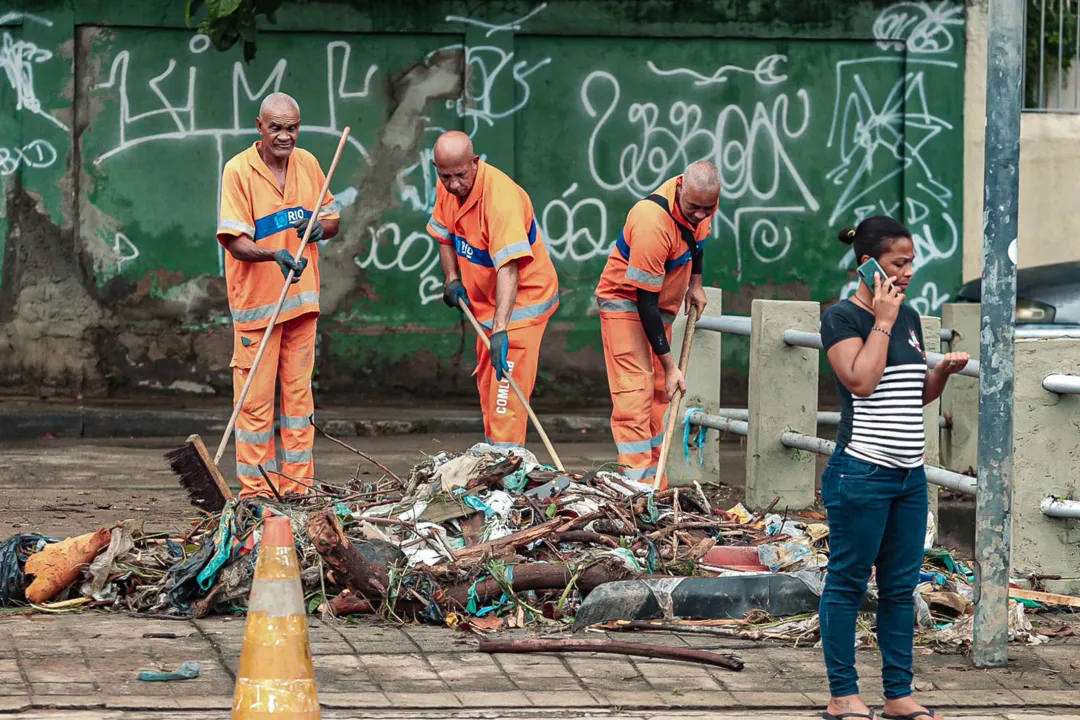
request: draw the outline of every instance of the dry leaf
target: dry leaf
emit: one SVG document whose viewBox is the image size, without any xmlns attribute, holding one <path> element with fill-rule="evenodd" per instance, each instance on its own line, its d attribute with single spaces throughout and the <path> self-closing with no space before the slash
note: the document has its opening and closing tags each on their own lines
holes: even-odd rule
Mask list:
<svg viewBox="0 0 1080 720">
<path fill-rule="evenodd" d="M 496 631 L 502 629 L 504 620 L 496 615 L 492 614 L 483 617 L 471 618 L 468 621 L 472 626 L 481 630 L 490 631 Z"/>
</svg>

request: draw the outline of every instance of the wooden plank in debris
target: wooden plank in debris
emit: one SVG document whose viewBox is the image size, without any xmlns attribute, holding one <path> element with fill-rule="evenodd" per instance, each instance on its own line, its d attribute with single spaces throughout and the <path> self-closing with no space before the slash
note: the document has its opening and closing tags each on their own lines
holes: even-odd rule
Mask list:
<svg viewBox="0 0 1080 720">
<path fill-rule="evenodd" d="M 1029 600 L 1039 602 L 1046 605 L 1076 607 L 1080 608 L 1080 597 L 1014 588 L 1009 588 L 1009 594 L 1010 598 L 1020 600 Z"/>
<path fill-rule="evenodd" d="M 547 522 L 531 527 L 508 536 L 455 551 L 455 558 L 460 561 L 467 560 L 478 560 L 488 553 L 492 553 L 501 549 L 511 547 L 522 547 L 556 532 L 562 526 L 567 524 L 567 520 L 563 518 L 557 518 Z"/>
</svg>

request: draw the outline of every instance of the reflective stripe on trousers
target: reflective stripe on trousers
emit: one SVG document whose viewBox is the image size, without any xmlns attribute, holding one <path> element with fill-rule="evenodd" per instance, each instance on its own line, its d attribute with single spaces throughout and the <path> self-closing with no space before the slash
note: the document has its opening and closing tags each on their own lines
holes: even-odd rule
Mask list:
<svg viewBox="0 0 1080 720">
<path fill-rule="evenodd" d="M 274 497 L 258 469 L 260 464 L 283 496 L 289 493 L 305 494 L 314 474 L 313 450 L 314 430 L 310 419 L 314 411 L 311 385 L 317 317 L 313 312 L 275 325 L 237 420 L 235 433 L 237 477 L 241 485 L 240 497 Z M 233 364 L 234 403 L 238 400 L 265 329 L 235 332 Z M 281 380 L 281 463 L 275 458 L 274 426 L 275 380 Z M 242 336 L 255 341 L 247 345 L 242 342 Z"/>
<path fill-rule="evenodd" d="M 650 347 L 639 319 L 625 316 L 615 316 L 601 313 L 601 328 L 608 383 L 613 405 L 611 426 L 621 471 L 632 480 L 651 483 L 656 473 L 664 430 L 664 416 L 669 404 L 665 390 L 665 376 L 663 368 Z M 660 479 L 659 489 L 666 489 L 666 477 Z M 671 330 L 668 326 L 667 332 L 670 343 Z"/>
<path fill-rule="evenodd" d="M 476 347 L 477 353 L 477 384 L 480 396 L 485 428 L 485 437 L 488 442 L 500 446 L 524 446 L 529 419 L 526 411 L 511 388 L 508 380 L 498 381 L 491 365 L 489 352 L 478 338 Z M 508 335 L 509 346 L 507 356 L 512 369 L 511 374 L 526 399 L 530 400 L 535 383 L 540 346 L 547 324 L 546 320 L 539 323 L 509 330 Z"/>
</svg>

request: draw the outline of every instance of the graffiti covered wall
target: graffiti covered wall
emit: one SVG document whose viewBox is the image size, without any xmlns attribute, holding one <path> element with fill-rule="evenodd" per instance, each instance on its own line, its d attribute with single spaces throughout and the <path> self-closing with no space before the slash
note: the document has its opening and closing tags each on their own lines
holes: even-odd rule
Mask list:
<svg viewBox="0 0 1080 720">
<path fill-rule="evenodd" d="M 333 2 L 285 6 L 278 26 L 259 33 L 259 54 L 250 66 L 183 27 L 183 2 L 42 1 L 0 13 L 0 185 L 7 199 L 0 213 L 0 379 L 9 389 L 30 382 L 93 393 L 138 389 L 227 394 L 231 341 L 220 248 L 213 235 L 222 164 L 255 141 L 254 120 L 261 97 L 277 89 L 295 95 L 302 109 L 301 144 L 328 164 L 342 128 L 349 124 L 352 137 L 331 188 L 345 207 L 341 236 L 323 244 L 318 381 L 320 391 L 349 396 L 472 394 L 473 338 L 442 301 L 437 245 L 423 230 L 436 193 L 430 146 L 438 133 L 454 127 L 472 134 L 478 152 L 509 173 L 529 192 L 560 277 L 562 304 L 545 339 L 538 394 L 549 399 L 606 394 L 592 289 L 631 204 L 695 159 L 708 158 L 721 169 L 725 190 L 706 257 L 706 283 L 724 288 L 727 312 L 746 313 L 755 296 L 827 300 L 853 292 L 853 259 L 835 239 L 837 229 L 883 212 L 906 221 L 916 237 L 918 273 L 910 295 L 920 313 L 935 314 L 960 281 L 964 6 L 953 2 L 766 2 L 753 9 L 733 0 L 673 4 L 592 2 L 427 4 L 415 13 L 394 13 L 390 2 L 363 13 Z M 745 347 L 726 343 L 724 370 L 745 371 Z"/>
</svg>

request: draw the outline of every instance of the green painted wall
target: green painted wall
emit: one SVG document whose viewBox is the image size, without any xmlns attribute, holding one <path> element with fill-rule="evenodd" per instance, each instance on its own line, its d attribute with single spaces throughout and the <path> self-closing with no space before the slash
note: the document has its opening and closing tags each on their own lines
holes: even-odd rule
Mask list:
<svg viewBox="0 0 1080 720">
<path fill-rule="evenodd" d="M 433 395 L 454 384 L 469 393 L 472 339 L 442 302 L 436 245 L 423 230 L 435 194 L 430 145 L 441 129 L 460 128 L 473 134 L 478 152 L 510 173 L 529 191 L 560 276 L 563 299 L 546 342 L 540 387 L 604 392 L 593 291 L 606 256 L 632 203 L 693 160 L 708 158 L 721 168 L 725 188 L 706 258 L 706 282 L 725 289 L 727 312 L 747 312 L 754 296 L 827 300 L 854 290 L 851 258 L 834 238 L 838 229 L 878 212 L 904 219 L 917 236 L 918 274 L 910 295 L 919 312 L 935 315 L 960 282 L 963 125 L 964 7 L 959 2 L 745 2 L 738 0 L 599 2 L 376 3 L 365 12 L 343 3 L 292 3 L 279 12 L 281 25 L 259 33 L 259 57 L 246 67 L 238 51 L 222 55 L 183 27 L 183 2 L 42 0 L 1 11 L 4 42 L 23 43 L 23 66 L 33 69 L 32 89 L 43 110 L 22 104 L 12 80 L 0 84 L 0 188 L 16 179 L 42 200 L 57 225 L 73 227 L 100 302 L 135 319 L 138 310 L 172 333 L 195 336 L 227 324 L 220 249 L 214 238 L 218 180 L 223 162 L 255 141 L 254 120 L 261 95 L 278 88 L 299 98 L 304 122 L 300 142 L 328 165 L 341 128 L 350 124 L 353 137 L 331 189 L 352 207 L 342 232 L 362 232 L 352 281 L 322 323 L 319 369 L 325 387 L 375 395 L 398 387 Z M 365 180 L 391 188 L 388 203 L 359 188 L 379 148 L 408 140 L 386 122 L 400 101 L 400 75 L 438 50 L 466 48 L 468 88 L 464 98 L 430 103 L 419 147 L 389 173 Z M 726 343 L 724 369 L 745 368 L 745 345 Z M 66 163 L 75 135 L 79 155 Z M 0 214 L 0 244 L 8 232 Z"/>
</svg>

